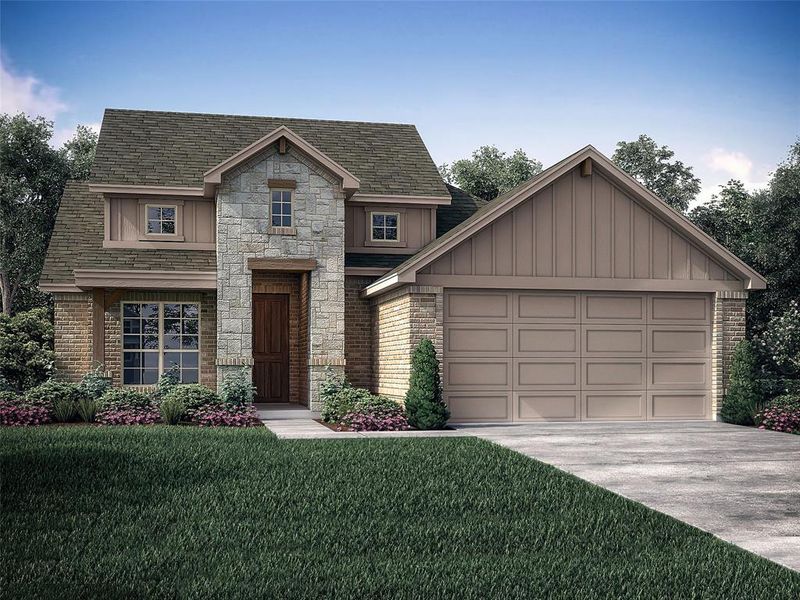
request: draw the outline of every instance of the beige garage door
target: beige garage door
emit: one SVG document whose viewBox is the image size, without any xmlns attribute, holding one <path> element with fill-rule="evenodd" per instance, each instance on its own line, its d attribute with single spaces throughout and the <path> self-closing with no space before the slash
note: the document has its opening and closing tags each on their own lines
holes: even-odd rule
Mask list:
<svg viewBox="0 0 800 600">
<path fill-rule="evenodd" d="M 710 419 L 711 358 L 711 296 L 706 294 L 671 294 L 528 292 L 481 290 L 446 290 L 444 312 L 444 391 L 454 421 L 614 420 Z"/>
</svg>

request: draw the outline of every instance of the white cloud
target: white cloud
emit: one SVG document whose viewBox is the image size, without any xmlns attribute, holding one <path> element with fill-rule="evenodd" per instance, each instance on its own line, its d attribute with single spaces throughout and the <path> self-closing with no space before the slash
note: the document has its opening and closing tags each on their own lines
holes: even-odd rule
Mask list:
<svg viewBox="0 0 800 600">
<path fill-rule="evenodd" d="M 723 171 L 735 178 L 744 181 L 749 179 L 753 168 L 753 162 L 743 152 L 728 151 L 722 148 L 713 148 L 706 158 L 707 166 L 715 171 Z"/>
<path fill-rule="evenodd" d="M 42 116 L 49 120 L 54 120 L 58 114 L 67 110 L 67 105 L 60 99 L 60 91 L 56 88 L 48 85 L 30 75 L 14 74 L 8 67 L 4 58 L 0 53 L 0 111 L 5 113 L 14 114 L 22 112 L 30 116 Z"/>
<path fill-rule="evenodd" d="M 75 124 L 70 127 L 56 127 L 54 130 L 53 137 L 51 138 L 50 145 L 55 148 L 59 148 L 67 141 L 75 135 L 77 128 L 77 124 Z M 101 125 L 98 121 L 93 123 L 86 123 L 85 125 L 95 132 L 99 133 Z"/>
</svg>

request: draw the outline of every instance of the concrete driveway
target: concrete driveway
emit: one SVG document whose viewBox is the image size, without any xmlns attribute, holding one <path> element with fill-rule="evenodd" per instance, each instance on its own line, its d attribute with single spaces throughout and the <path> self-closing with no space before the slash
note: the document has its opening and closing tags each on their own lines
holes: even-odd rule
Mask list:
<svg viewBox="0 0 800 600">
<path fill-rule="evenodd" d="M 752 429 L 714 422 L 579 423 L 500 425 L 458 425 L 459 429 L 547 463 L 704 530 L 750 551 L 794 569 L 800 571 L 800 436 Z"/>
</svg>

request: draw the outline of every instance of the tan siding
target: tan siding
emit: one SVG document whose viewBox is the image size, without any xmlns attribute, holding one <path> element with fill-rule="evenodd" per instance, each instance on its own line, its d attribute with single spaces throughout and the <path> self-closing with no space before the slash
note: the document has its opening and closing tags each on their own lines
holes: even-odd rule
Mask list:
<svg viewBox="0 0 800 600">
<path fill-rule="evenodd" d="M 186 198 L 180 200 L 183 204 L 179 211 L 181 215 L 184 241 L 188 243 L 213 243 L 215 239 L 215 222 L 216 218 L 214 202 Z M 142 210 L 139 198 L 125 197 L 111 197 L 109 201 L 109 236 L 111 241 L 138 241 L 143 231 L 143 226 L 140 211 Z M 168 198 L 160 199 L 154 198 L 152 204 L 168 204 L 176 200 Z"/>
<path fill-rule="evenodd" d="M 435 209 L 428 207 L 397 205 L 352 203 L 346 205 L 345 214 L 345 245 L 348 251 L 355 251 L 376 248 L 368 243 L 369 237 L 369 230 L 367 224 L 367 215 L 369 210 L 376 210 L 390 212 L 402 210 L 401 223 L 405 245 L 402 250 L 412 253 L 429 243 L 432 239 L 432 220 Z"/>
</svg>

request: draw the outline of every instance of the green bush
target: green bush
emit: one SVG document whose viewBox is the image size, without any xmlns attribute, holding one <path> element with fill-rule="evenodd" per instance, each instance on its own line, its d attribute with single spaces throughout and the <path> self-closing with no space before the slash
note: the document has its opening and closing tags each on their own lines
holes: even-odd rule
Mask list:
<svg viewBox="0 0 800 600">
<path fill-rule="evenodd" d="M 338 373 L 330 366 L 326 366 L 324 370 L 325 377 L 323 381 L 320 385 L 320 399 L 323 405 L 337 396 L 341 390 L 351 387 L 350 383 L 342 373 Z"/>
<path fill-rule="evenodd" d="M 82 421 L 89 423 L 94 422 L 97 410 L 97 400 L 92 397 L 87 397 L 78 401 L 76 405 L 77 412 Z"/>
<path fill-rule="evenodd" d="M 750 341 L 744 340 L 737 345 L 732 358 L 729 388 L 723 399 L 720 416 L 724 422 L 740 425 L 753 425 L 755 415 L 762 400 L 758 378 L 757 359 L 754 347 Z"/>
<path fill-rule="evenodd" d="M 134 389 L 124 388 L 110 388 L 100 399 L 97 403 L 97 409 L 118 409 L 147 408 L 152 406 L 152 401 L 147 395 Z"/>
<path fill-rule="evenodd" d="M 229 373 L 224 377 L 220 387 L 220 399 L 224 404 L 234 406 L 242 406 L 252 404 L 255 396 L 255 388 L 252 382 L 251 374 L 249 369 L 245 367 L 240 370 Z"/>
<path fill-rule="evenodd" d="M 77 414 L 77 402 L 66 398 L 60 398 L 52 401 L 52 414 L 55 421 L 64 423 L 73 421 Z"/>
<path fill-rule="evenodd" d="M 339 392 L 332 396 L 328 396 L 321 410 L 321 417 L 323 421 L 330 423 L 338 423 L 345 415 L 354 412 L 356 405 L 365 406 L 372 402 L 375 397 L 367 390 L 350 386 L 349 383 L 344 387 L 340 387 Z"/>
<path fill-rule="evenodd" d="M 75 404 L 82 399 L 87 398 L 86 393 L 81 385 L 73 383 L 52 380 L 41 384 L 27 392 L 25 396 L 25 402 L 30 405 L 43 407 L 55 412 L 57 403 L 65 402 Z M 62 405 L 60 409 L 63 415 L 66 408 Z M 58 421 L 57 415 L 54 415 Z"/>
<path fill-rule="evenodd" d="M 106 376 L 103 370 L 103 365 L 97 365 L 94 369 L 83 376 L 81 383 L 89 398 L 96 400 L 100 398 L 113 386 L 110 378 Z"/>
<path fill-rule="evenodd" d="M 48 380 L 54 370 L 55 355 L 53 351 L 53 327 L 46 308 L 38 308 L 11 316 L 0 313 L 0 378 L 9 386 L 18 391 L 28 390 Z"/>
<path fill-rule="evenodd" d="M 413 427 L 419 429 L 442 429 L 446 424 L 450 415 L 449 410 L 442 400 L 442 394 L 439 371 L 439 364 L 434 346 L 429 339 L 423 337 L 412 353 L 411 374 L 408 391 L 405 398 L 405 408 L 409 424 Z"/>
<path fill-rule="evenodd" d="M 178 365 L 174 365 L 162 373 L 158 380 L 155 395 L 158 398 L 163 398 L 176 386 L 180 384 L 180 371 Z"/>
<path fill-rule="evenodd" d="M 168 397 L 161 402 L 159 406 L 160 415 L 164 423 L 171 425 L 177 425 L 186 414 L 187 409 L 183 402 L 178 397 Z"/>
<path fill-rule="evenodd" d="M 161 404 L 168 401 L 179 402 L 183 405 L 184 410 L 192 411 L 204 406 L 220 404 L 220 398 L 214 391 L 201 384 L 181 384 L 171 388 L 162 399 Z"/>
</svg>

